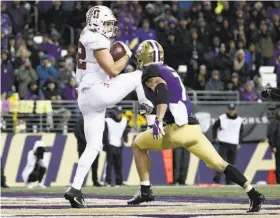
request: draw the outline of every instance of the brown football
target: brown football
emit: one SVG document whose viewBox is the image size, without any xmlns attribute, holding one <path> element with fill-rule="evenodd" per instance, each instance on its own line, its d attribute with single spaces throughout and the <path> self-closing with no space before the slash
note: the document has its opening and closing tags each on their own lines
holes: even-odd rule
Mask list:
<svg viewBox="0 0 280 218">
<path fill-rule="evenodd" d="M 110 52 L 112 56 L 114 61 L 116 61 L 122 58 L 126 53 L 126 52 L 121 43 L 120 42 L 117 42 L 113 43 L 110 49 Z"/>
</svg>

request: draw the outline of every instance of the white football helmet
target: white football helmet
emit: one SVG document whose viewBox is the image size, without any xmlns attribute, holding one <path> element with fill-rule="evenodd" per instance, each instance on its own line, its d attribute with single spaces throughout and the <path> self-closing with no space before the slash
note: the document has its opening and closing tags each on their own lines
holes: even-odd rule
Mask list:
<svg viewBox="0 0 280 218">
<path fill-rule="evenodd" d="M 115 26 L 116 21 L 117 21 L 112 11 L 112 10 L 105 6 L 94 6 L 87 11 L 86 16 L 86 24 L 88 28 L 99 33 L 104 35 L 109 38 L 114 37 L 117 33 L 118 27 Z"/>
</svg>

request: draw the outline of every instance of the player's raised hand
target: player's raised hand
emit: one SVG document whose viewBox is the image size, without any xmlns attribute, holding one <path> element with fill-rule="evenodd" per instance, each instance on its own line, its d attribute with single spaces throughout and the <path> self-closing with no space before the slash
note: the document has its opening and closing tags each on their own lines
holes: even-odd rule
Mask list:
<svg viewBox="0 0 280 218">
<path fill-rule="evenodd" d="M 153 135 L 154 139 L 158 139 L 165 135 L 165 133 L 163 127 L 163 122 L 156 119 L 154 124 L 153 127 Z"/>
<path fill-rule="evenodd" d="M 122 45 L 126 52 L 126 55 L 128 55 L 129 59 L 132 55 L 132 53 L 128 46 L 124 43 L 120 41 L 118 41 L 121 45 L 122 43 Z"/>
</svg>

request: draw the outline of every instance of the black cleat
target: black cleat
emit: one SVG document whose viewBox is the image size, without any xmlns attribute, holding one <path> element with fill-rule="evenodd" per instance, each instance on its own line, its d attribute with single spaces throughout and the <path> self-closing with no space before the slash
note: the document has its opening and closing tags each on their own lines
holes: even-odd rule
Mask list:
<svg viewBox="0 0 280 218">
<path fill-rule="evenodd" d="M 67 201 L 68 199 L 72 207 L 73 208 L 86 208 L 86 206 L 84 204 L 84 199 L 85 195 L 82 194 L 81 191 L 76 189 L 72 187 L 70 187 L 66 192 L 64 195 L 64 197 Z"/>
<path fill-rule="evenodd" d="M 127 202 L 129 206 L 130 205 L 138 205 L 144 202 L 149 202 L 154 201 L 155 197 L 151 189 L 150 191 L 149 189 L 148 193 L 145 193 L 140 191 L 131 199 Z"/>
<path fill-rule="evenodd" d="M 248 211 L 246 212 L 259 212 L 261 208 L 262 204 L 263 203 L 265 202 L 265 198 L 263 194 L 257 192 L 257 196 L 249 200 L 250 202 L 250 206 Z"/>
</svg>

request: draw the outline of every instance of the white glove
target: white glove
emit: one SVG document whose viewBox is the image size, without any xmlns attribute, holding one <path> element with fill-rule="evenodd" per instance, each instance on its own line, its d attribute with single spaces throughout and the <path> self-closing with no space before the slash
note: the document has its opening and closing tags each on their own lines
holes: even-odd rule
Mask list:
<svg viewBox="0 0 280 218">
<path fill-rule="evenodd" d="M 130 59 L 132 55 L 132 53 L 128 46 L 124 43 L 120 41 L 118 41 L 123 47 L 125 49 L 126 53 L 126 56 L 127 54 Z"/>
</svg>

